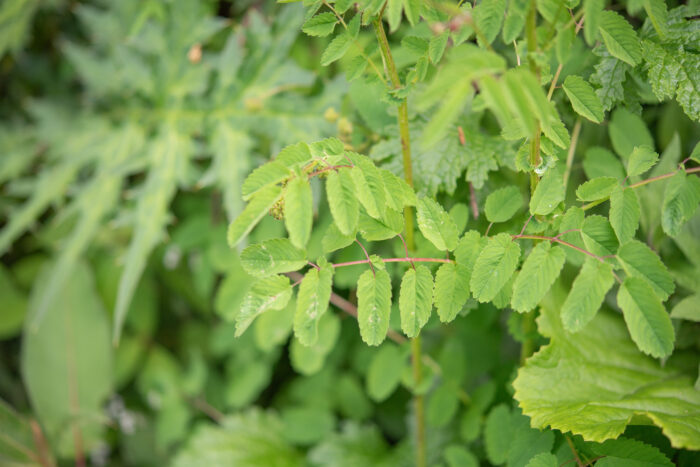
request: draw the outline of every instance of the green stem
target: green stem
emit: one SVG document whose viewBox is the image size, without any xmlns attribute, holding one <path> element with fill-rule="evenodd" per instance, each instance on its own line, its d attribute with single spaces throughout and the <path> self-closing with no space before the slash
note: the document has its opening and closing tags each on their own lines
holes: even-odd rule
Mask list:
<svg viewBox="0 0 700 467">
<path fill-rule="evenodd" d="M 409 186 L 413 187 L 413 180 L 410 141 L 410 134 L 408 120 L 407 100 L 405 98 L 398 107 L 398 122 L 403 159 L 404 177 Z M 393 89 L 399 89 L 401 85 L 396 66 L 392 56 L 387 38 L 380 15 L 374 22 L 374 28 L 388 76 Z M 422 395 L 414 395 L 416 432 L 416 466 L 425 467 L 426 463 L 426 451 L 424 413 L 424 400 Z M 412 364 L 414 384 L 418 386 L 422 380 L 421 347 L 421 338 L 417 336 L 411 340 Z M 406 242 L 409 250 L 414 250 L 414 219 L 411 207 L 405 207 L 405 213 Z"/>
</svg>

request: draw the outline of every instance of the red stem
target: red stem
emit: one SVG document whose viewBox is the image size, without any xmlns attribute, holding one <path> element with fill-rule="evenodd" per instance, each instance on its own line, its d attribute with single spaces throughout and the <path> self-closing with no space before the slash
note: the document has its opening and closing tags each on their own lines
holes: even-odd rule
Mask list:
<svg viewBox="0 0 700 467">
<path fill-rule="evenodd" d="M 449 259 L 431 258 L 412 258 L 381 258 L 382 262 L 386 263 L 401 262 L 424 262 L 447 263 L 454 263 L 454 261 Z M 359 260 L 347 262 L 333 264 L 334 268 L 350 266 L 371 263 L 367 258 L 366 260 Z"/>
</svg>

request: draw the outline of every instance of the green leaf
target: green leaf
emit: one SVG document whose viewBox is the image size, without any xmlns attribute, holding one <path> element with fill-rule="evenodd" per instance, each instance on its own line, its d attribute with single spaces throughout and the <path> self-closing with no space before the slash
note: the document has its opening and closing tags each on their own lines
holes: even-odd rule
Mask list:
<svg viewBox="0 0 700 467">
<path fill-rule="evenodd" d="M 585 250 L 585 247 L 580 230 L 582 228 L 585 216 L 585 212 L 577 206 L 573 206 L 567 210 L 562 218 L 559 229 L 561 239 L 577 247 Z M 575 249 L 568 247 L 564 249 L 568 261 L 573 264 L 579 266 L 584 262 L 586 255 Z"/>
<path fill-rule="evenodd" d="M 521 367 L 513 384 L 515 391 L 514 395 L 525 415 L 529 416 L 533 427 L 542 429 L 548 427 L 581 436 L 586 440 L 600 442 L 620 436 L 633 419 L 648 419 L 661 428 L 675 448 L 700 449 L 700 393 L 694 389 L 692 380 L 671 365 L 662 366 L 659 362 L 640 353 L 630 339 L 624 323 L 617 313 L 602 311 L 579 333 L 571 334 L 564 330 L 559 319 L 559 311 L 565 290 L 556 283 L 550 300 L 542 304 L 538 325 L 539 332 L 551 341 L 544 346 Z"/>
<path fill-rule="evenodd" d="M 10 274 L 4 266 L 0 265 L 0 296 L 3 297 L 3 310 L 0 316 L 0 340 L 13 337 L 19 334 L 23 325 L 27 311 L 27 298 L 20 288 L 15 285 Z"/>
<path fill-rule="evenodd" d="M 631 189 L 624 189 L 618 186 L 613 191 L 610 196 L 610 204 L 609 217 L 610 223 L 618 239 L 621 244 L 625 243 L 634 238 L 635 233 L 638 227 L 641 213 L 639 201 L 636 192 Z"/>
<path fill-rule="evenodd" d="M 543 242 L 536 245 L 524 262 L 521 270 L 514 283 L 513 294 L 511 301 L 513 309 L 519 312 L 525 312 L 534 309 L 550 288 L 559 275 L 566 258 L 563 250 L 557 246 L 552 247 L 549 242 Z"/>
<path fill-rule="evenodd" d="M 572 332 L 579 332 L 594 318 L 601 306 L 606 294 L 614 284 L 614 278 L 611 265 L 590 258 L 587 259 L 575 280 L 561 310 L 561 320 L 565 330 Z"/>
<path fill-rule="evenodd" d="M 289 234 L 289 237 L 293 245 L 301 249 L 305 248 L 311 234 L 311 230 L 313 221 L 313 204 L 311 187 L 305 175 L 302 177 L 296 177 L 287 184 L 284 199 L 284 206 L 285 226 Z"/>
<path fill-rule="evenodd" d="M 605 5 L 605 0 L 584 0 L 584 15 L 586 19 L 584 23 L 584 34 L 586 42 L 590 45 L 592 45 L 596 42 L 598 35 L 598 31 L 602 15 Z"/>
<path fill-rule="evenodd" d="M 533 215 L 546 215 L 552 212 L 564 198 L 565 194 L 562 176 L 555 170 L 550 170 L 540 180 L 530 201 L 530 213 Z"/>
<path fill-rule="evenodd" d="M 442 34 L 434 36 L 430 41 L 428 51 L 429 56 L 430 60 L 433 64 L 437 64 L 441 59 L 446 48 L 449 37 L 449 31 L 444 31 Z"/>
<path fill-rule="evenodd" d="M 675 236 L 679 234 L 683 225 L 690 219 L 696 210 L 700 201 L 700 179 L 695 175 L 688 176 L 682 171 L 678 171 L 668 182 L 665 189 L 662 210 L 662 225 L 664 232 L 671 236 Z"/>
<path fill-rule="evenodd" d="M 525 467 L 558 467 L 559 464 L 556 456 L 550 453 L 540 453 L 534 457 L 529 460 Z"/>
<path fill-rule="evenodd" d="M 636 240 L 631 240 L 620 247 L 617 256 L 627 274 L 632 276 L 639 277 L 647 281 L 661 301 L 665 301 L 674 292 L 675 288 L 673 279 L 658 255 L 645 244 Z"/>
<path fill-rule="evenodd" d="M 349 156 L 355 166 L 351 170 L 351 174 L 354 182 L 355 190 L 355 195 L 367 211 L 370 216 L 376 219 L 381 219 L 384 215 L 386 208 L 386 193 L 382 174 L 368 157 L 357 154 L 349 154 Z"/>
<path fill-rule="evenodd" d="M 429 394 L 427 401 L 425 413 L 426 425 L 438 428 L 443 427 L 451 421 L 460 405 L 456 389 L 451 384 L 442 384 Z"/>
<path fill-rule="evenodd" d="M 92 273 L 84 263 L 78 262 L 73 270 L 71 277 L 57 293 L 51 306 L 36 327 L 32 324 L 39 300 L 49 279 L 50 267 L 44 267 L 35 282 L 32 292 L 22 341 L 21 366 L 23 379 L 34 413 L 37 417 L 56 454 L 64 458 L 71 458 L 79 454 L 75 451 L 74 436 L 80 436 L 83 448 L 89 450 L 96 448 L 102 439 L 104 427 L 102 421 L 103 407 L 112 391 L 112 379 L 113 349 L 110 343 L 109 318 L 96 291 Z"/>
<path fill-rule="evenodd" d="M 278 161 L 270 161 L 257 168 L 246 177 L 241 188 L 241 193 L 244 200 L 248 200 L 254 195 L 263 189 L 279 183 L 289 178 L 292 174 L 286 166 Z"/>
<path fill-rule="evenodd" d="M 627 163 L 627 174 L 631 177 L 643 174 L 653 167 L 658 160 L 658 155 L 650 146 L 639 146 L 634 148 Z"/>
<path fill-rule="evenodd" d="M 492 464 L 497 465 L 505 463 L 508 458 L 508 454 L 511 442 L 514 437 L 516 428 L 514 424 L 510 409 L 504 404 L 500 404 L 493 408 L 486 419 L 484 431 L 484 441 L 488 459 Z"/>
<path fill-rule="evenodd" d="M 601 444 L 590 446 L 593 453 L 602 458 L 595 463 L 596 467 L 671 467 L 674 465 L 658 448 L 633 439 L 620 438 L 615 440 L 608 440 Z"/>
<path fill-rule="evenodd" d="M 330 12 L 323 12 L 325 13 L 320 13 L 306 21 L 302 27 L 302 31 L 310 36 L 325 37 L 333 32 L 338 21 L 335 15 Z"/>
<path fill-rule="evenodd" d="M 341 168 L 338 172 L 330 171 L 326 181 L 326 192 L 330 210 L 338 230 L 345 235 L 354 235 L 357 228 L 359 213 L 359 204 L 355 193 L 356 189 L 349 169 L 345 168 Z"/>
<path fill-rule="evenodd" d="M 600 123 L 604 118 L 604 111 L 601 103 L 590 84 L 580 77 L 575 75 L 569 75 L 565 80 L 563 84 L 563 88 L 575 112 L 591 121 L 595 123 Z"/>
<path fill-rule="evenodd" d="M 229 226 L 227 236 L 229 246 L 234 247 L 245 237 L 281 198 L 282 194 L 282 188 L 276 185 L 272 185 L 255 194 L 243 211 Z"/>
<path fill-rule="evenodd" d="M 298 445 L 314 445 L 329 436 L 334 430 L 336 422 L 335 418 L 329 409 L 322 407 L 315 407 L 293 406 L 282 409 L 281 414 L 284 425 L 284 430 L 285 438 Z"/>
<path fill-rule="evenodd" d="M 498 35 L 505 16 L 506 3 L 505 0 L 494 0 L 486 2 L 481 2 L 473 9 L 473 14 L 476 26 L 483 35 L 488 44 L 491 44 Z M 479 37 L 480 43 L 483 39 Z"/>
<path fill-rule="evenodd" d="M 642 54 L 640 42 L 632 26 L 620 15 L 610 10 L 606 10 L 601 13 L 599 30 L 605 44 L 610 54 L 635 67 L 642 59 Z"/>
<path fill-rule="evenodd" d="M 669 316 L 648 282 L 638 277 L 627 277 L 619 289 L 617 297 L 618 304 L 621 308 L 631 336 L 633 340 L 641 351 L 655 357 L 660 358 L 666 357 L 672 353 L 675 338 L 672 324 Z"/>
<path fill-rule="evenodd" d="M 451 251 L 456 248 L 458 240 L 457 228 L 454 222 L 447 212 L 437 202 L 430 198 L 424 197 L 418 199 L 417 208 L 417 216 L 418 226 L 422 234 L 438 249 Z"/>
<path fill-rule="evenodd" d="M 660 38 L 664 39 L 668 32 L 668 13 L 666 3 L 661 1 L 651 0 L 643 0 L 644 8 L 653 26 Z"/>
<path fill-rule="evenodd" d="M 264 412 L 256 408 L 223 419 L 217 424 L 203 423 L 195 427 L 187 442 L 174 458 L 173 467 L 185 467 L 195 465 L 205 465 L 214 466 L 221 465 L 223 458 L 226 463 L 240 467 L 256 467 L 264 465 L 273 465 L 277 467 L 300 467 L 303 463 L 303 457 L 285 440 L 283 424 L 275 414 Z"/>
<path fill-rule="evenodd" d="M 380 347 L 373 357 L 367 372 L 366 389 L 370 398 L 376 402 L 381 402 L 387 399 L 396 389 L 401 381 L 401 377 L 405 364 L 404 357 L 398 347 L 392 343 L 386 343 Z"/>
<path fill-rule="evenodd" d="M 444 449 L 443 455 L 448 467 L 479 467 L 479 462 L 477 457 L 464 447 L 460 445 L 450 445 Z"/>
<path fill-rule="evenodd" d="M 469 270 L 464 266 L 457 264 L 447 263 L 440 266 L 435 277 L 435 286 L 433 294 L 433 299 L 440 321 L 444 323 L 454 320 L 457 315 L 461 310 L 469 297 Z"/>
<path fill-rule="evenodd" d="M 582 201 L 592 201 L 607 198 L 618 185 L 617 179 L 613 177 L 599 177 L 588 181 L 579 186 L 576 191 L 577 198 Z"/>
<path fill-rule="evenodd" d="M 593 215 L 585 218 L 581 229 L 581 235 L 587 250 L 592 253 L 600 257 L 615 255 L 618 249 L 619 243 L 610 223 L 605 217 L 597 215 Z"/>
<path fill-rule="evenodd" d="M 353 42 L 352 36 L 345 32 L 341 32 L 332 40 L 321 55 L 321 65 L 326 66 L 338 60 L 344 56 L 350 48 Z"/>
<path fill-rule="evenodd" d="M 322 246 L 324 253 L 329 253 L 346 247 L 353 243 L 355 239 L 355 235 L 345 235 L 339 230 L 335 223 L 331 223 L 328 228 L 322 239 Z"/>
<path fill-rule="evenodd" d="M 407 270 L 403 277 L 400 290 L 399 303 L 399 307 L 401 318 L 401 327 L 404 333 L 410 338 L 417 336 L 422 328 L 429 320 L 432 308 L 433 278 L 429 269 L 422 265 L 418 265 L 415 270 L 412 268 Z"/>
<path fill-rule="evenodd" d="M 508 281 L 517 267 L 520 255 L 520 246 L 506 233 L 502 233 L 488 239 L 486 246 L 482 249 L 472 271 L 470 282 L 470 287 L 475 299 L 481 302 L 491 301 Z"/>
<path fill-rule="evenodd" d="M 333 267 L 322 257 L 318 265 L 320 269 L 312 268 L 308 271 L 301 282 L 297 298 L 294 322 L 294 330 L 295 336 L 303 346 L 312 346 L 318 341 L 318 325 L 321 318 L 328 308 L 331 292 L 333 273 Z"/>
<path fill-rule="evenodd" d="M 369 241 L 379 241 L 389 239 L 394 237 L 402 231 L 404 227 L 404 215 L 388 207 L 382 220 L 378 220 L 371 217 L 363 211 L 360 214 L 359 225 L 359 229 L 365 239 Z"/>
<path fill-rule="evenodd" d="M 675 305 L 671 313 L 671 318 L 688 320 L 689 321 L 700 322 L 700 293 L 686 297 Z"/>
<path fill-rule="evenodd" d="M 267 240 L 259 244 L 251 245 L 245 248 L 241 253 L 241 263 L 244 269 L 248 274 L 259 277 L 269 276 L 275 274 L 298 270 L 307 264 L 306 255 L 305 251 L 297 248 L 287 239 L 280 238 Z"/>
<path fill-rule="evenodd" d="M 523 202 L 523 198 L 518 188 L 514 186 L 509 186 L 497 190 L 489 194 L 486 200 L 485 207 L 485 215 L 489 221 L 495 223 L 504 222 L 510 219 L 522 206 Z"/>
<path fill-rule="evenodd" d="M 361 336 L 364 342 L 371 346 L 376 346 L 382 343 L 388 331 L 391 308 L 391 297 L 392 293 L 390 277 L 386 270 L 375 267 L 373 271 L 368 269 L 360 276 L 357 289 L 358 305 L 358 320 Z"/>
<path fill-rule="evenodd" d="M 529 5 L 529 0 L 510 0 L 508 3 L 508 11 L 504 22 L 502 34 L 504 43 L 510 44 L 519 36 L 523 29 L 527 15 L 527 9 Z"/>
<path fill-rule="evenodd" d="M 286 276 L 277 275 L 261 279 L 253 284 L 243 300 L 240 311 L 236 317 L 236 337 L 240 336 L 253 322 L 257 316 L 269 310 L 281 310 L 287 305 L 292 295 L 292 289 L 289 280 Z"/>
<path fill-rule="evenodd" d="M 398 177 L 391 172 L 385 169 L 380 169 L 385 188 L 386 196 L 387 201 L 390 207 L 396 211 L 402 211 L 405 206 L 415 206 L 417 202 L 417 198 L 412 188 L 402 179 Z"/>
<path fill-rule="evenodd" d="M 601 147 L 592 147 L 586 150 L 583 163 L 584 171 L 588 179 L 592 179 L 604 176 L 612 176 L 619 180 L 624 179 L 626 172 L 619 158 L 609 150 Z"/>
</svg>

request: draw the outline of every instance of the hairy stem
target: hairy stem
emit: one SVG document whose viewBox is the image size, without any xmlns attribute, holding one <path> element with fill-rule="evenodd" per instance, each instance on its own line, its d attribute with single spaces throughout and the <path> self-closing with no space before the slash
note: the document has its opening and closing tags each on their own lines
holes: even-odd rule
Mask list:
<svg viewBox="0 0 700 467">
<path fill-rule="evenodd" d="M 407 101 L 405 98 L 398 107 L 398 122 L 403 159 L 404 177 L 409 186 L 413 187 L 413 179 Z M 399 89 L 401 85 L 396 66 L 391 53 L 387 38 L 380 14 L 373 24 L 384 62 L 393 89 Z M 426 466 L 426 456 L 424 410 L 424 398 L 420 395 L 414 395 L 415 407 L 416 439 L 416 466 L 421 467 Z M 415 386 L 419 385 L 422 378 L 421 351 L 421 344 L 420 335 L 411 340 L 413 376 Z M 405 214 L 406 242 L 409 250 L 414 250 L 414 221 L 412 207 L 406 206 Z"/>
</svg>

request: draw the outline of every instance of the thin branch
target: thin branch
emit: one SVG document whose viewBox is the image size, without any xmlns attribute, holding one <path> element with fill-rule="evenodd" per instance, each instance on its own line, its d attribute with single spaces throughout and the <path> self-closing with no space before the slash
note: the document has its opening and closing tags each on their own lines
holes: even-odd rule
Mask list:
<svg viewBox="0 0 700 467">
<path fill-rule="evenodd" d="M 369 263 L 371 269 L 374 276 L 375 275 L 376 277 L 376 273 L 373 265 L 370 259 L 370 257 L 366 249 L 365 248 L 359 240 L 355 239 L 355 241 L 362 249 L 367 259 L 366 262 Z"/>
<path fill-rule="evenodd" d="M 581 129 L 581 120 L 579 117 L 576 121 L 572 134 L 571 141 L 567 155 L 566 168 L 563 179 L 564 193 L 566 190 L 571 171 L 572 169 L 574 156 L 576 149 Z"/>
<path fill-rule="evenodd" d="M 454 263 L 454 260 L 437 258 L 424 258 L 408 257 L 406 258 L 381 258 L 381 261 L 385 263 L 404 262 L 421 262 L 444 263 Z M 368 259 L 363 260 L 359 260 L 339 263 L 331 264 L 335 268 L 344 267 L 365 264 L 372 262 Z"/>
<path fill-rule="evenodd" d="M 415 265 L 413 261 L 409 256 L 408 248 L 406 243 L 402 235 L 400 234 L 398 234 L 398 236 L 403 244 L 406 257 L 410 262 L 413 269 L 416 270 Z"/>
<path fill-rule="evenodd" d="M 578 466 L 580 467 L 584 466 L 573 443 L 570 437 L 569 436 L 565 436 L 566 441 L 573 454 L 575 459 Z"/>
</svg>

